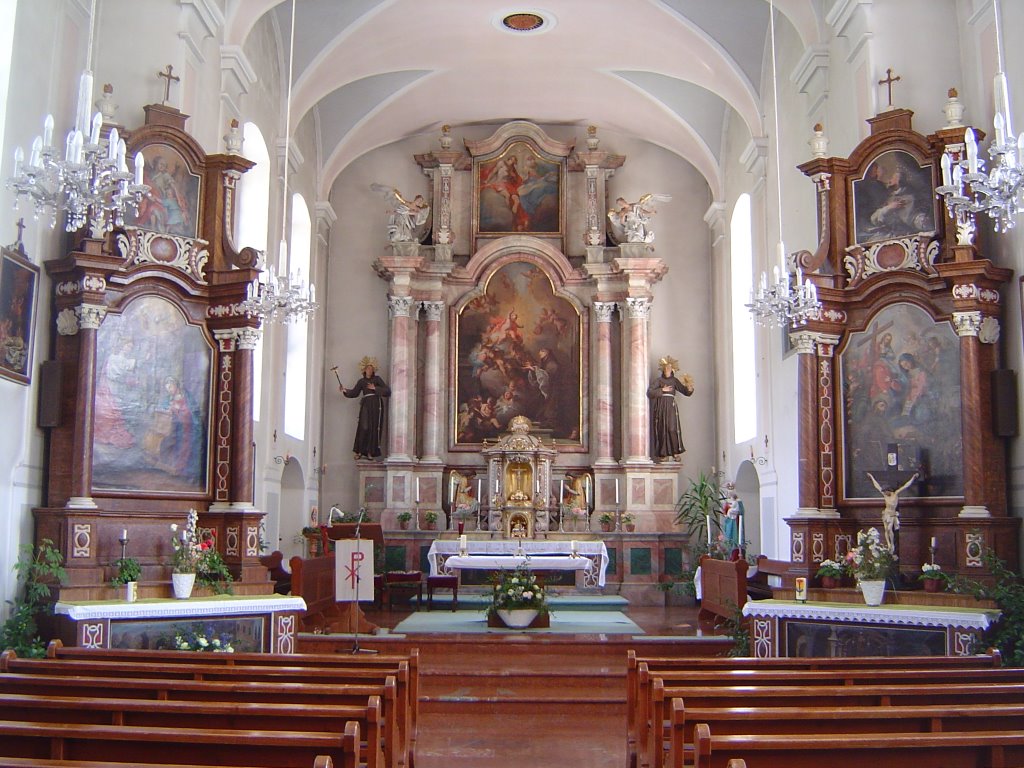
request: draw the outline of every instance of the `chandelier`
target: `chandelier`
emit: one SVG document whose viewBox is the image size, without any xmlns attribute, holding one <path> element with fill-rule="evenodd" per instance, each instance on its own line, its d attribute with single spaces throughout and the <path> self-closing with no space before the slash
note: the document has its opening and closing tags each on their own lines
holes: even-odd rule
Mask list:
<svg viewBox="0 0 1024 768">
<path fill-rule="evenodd" d="M 292 0 L 290 40 L 287 80 L 285 139 L 281 220 L 281 237 L 278 254 L 278 274 L 262 280 L 254 279 L 247 289 L 247 299 L 240 305 L 249 317 L 258 317 L 263 322 L 289 322 L 305 321 L 319 307 L 315 301 L 315 286 L 311 283 L 307 286 L 299 270 L 292 276 L 287 275 L 286 268 L 288 247 L 284 235 L 287 212 L 288 170 L 288 160 L 287 156 L 290 139 L 291 97 L 294 46 L 295 42 L 295 16 L 296 2 Z"/>
<path fill-rule="evenodd" d="M 971 128 L 966 128 L 963 152 L 944 152 L 941 162 L 942 185 L 936 188 L 936 193 L 945 199 L 947 210 L 956 222 L 959 244 L 972 244 L 976 227 L 975 216 L 983 211 L 993 220 L 995 232 L 1002 233 L 1013 228 L 1021 206 L 1020 199 L 1024 190 L 1024 132 L 1015 138 L 1012 131 L 1007 80 L 1004 70 L 999 0 L 994 0 L 993 7 L 996 28 L 997 72 L 994 79 L 994 138 L 989 147 L 990 170 L 986 173 L 986 162 L 978 157 L 978 147 L 974 132 Z"/>
<path fill-rule="evenodd" d="M 770 0 L 770 29 L 774 119 L 776 180 L 778 200 L 778 220 L 780 239 L 777 245 L 777 257 L 780 263 L 773 268 L 773 280 L 769 285 L 767 273 L 762 272 L 757 286 L 751 290 L 750 303 L 745 305 L 750 311 L 756 325 L 771 327 L 787 327 L 804 325 L 809 319 L 816 317 L 821 307 L 814 284 L 809 279 L 805 280 L 800 267 L 796 265 L 796 280 L 792 281 L 784 244 L 781 239 L 782 231 L 782 208 L 781 167 L 779 145 L 779 129 L 774 10 L 774 0 Z"/>
<path fill-rule="evenodd" d="M 80 78 L 75 124 L 67 136 L 63 151 L 53 143 L 54 118 L 47 114 L 42 135 L 34 138 L 27 162 L 20 146 L 15 151 L 14 175 L 7 181 L 7 187 L 14 191 L 18 202 L 24 197 L 32 202 L 35 220 L 44 217 L 54 228 L 60 211 L 64 214 L 66 231 L 73 232 L 89 223 L 92 237 L 100 237 L 117 226 L 123 226 L 126 212 L 137 212 L 139 203 L 150 189 L 143 182 L 144 159 L 141 153 L 135 154 L 133 171 L 128 168 L 125 143 L 114 128 L 106 140 L 101 137 L 103 118 L 97 111 L 90 120 L 93 91 L 92 59 L 97 0 L 92 0 L 86 67 Z"/>
</svg>

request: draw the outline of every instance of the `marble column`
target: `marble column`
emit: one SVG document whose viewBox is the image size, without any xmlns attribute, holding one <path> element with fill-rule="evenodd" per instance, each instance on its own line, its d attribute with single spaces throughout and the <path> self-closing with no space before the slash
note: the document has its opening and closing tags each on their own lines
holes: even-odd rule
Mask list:
<svg viewBox="0 0 1024 768">
<path fill-rule="evenodd" d="M 984 418 L 981 396 L 983 390 L 981 356 L 979 334 L 983 318 L 981 311 L 953 312 L 953 322 L 960 341 L 961 411 L 963 468 L 963 484 L 964 506 L 960 512 L 959 517 L 991 517 L 985 502 L 984 473 L 985 462 L 984 451 L 984 432 L 979 426 Z"/>
<path fill-rule="evenodd" d="M 817 426 L 816 347 L 816 334 L 808 330 L 789 334 L 798 355 L 797 389 L 798 483 L 798 516 L 815 516 L 819 514 L 818 434 Z"/>
<path fill-rule="evenodd" d="M 441 444 L 443 432 L 442 427 L 445 417 L 441 394 L 442 370 L 443 365 L 441 335 L 441 319 L 445 306 L 444 301 L 423 301 L 422 305 L 425 313 L 425 321 L 423 415 L 423 462 L 440 463 Z"/>
<path fill-rule="evenodd" d="M 647 393 L 648 383 L 648 357 L 649 351 L 648 320 L 653 300 L 647 297 L 628 297 L 626 301 L 629 320 L 629 353 L 627 385 L 627 426 L 625 446 L 626 461 L 630 463 L 650 463 L 649 412 Z"/>
<path fill-rule="evenodd" d="M 72 452 L 72 473 L 69 497 L 65 506 L 69 508 L 95 509 L 96 505 L 91 497 L 92 475 L 92 455 L 94 435 L 95 377 L 96 376 L 98 331 L 107 311 L 105 306 L 84 303 L 74 308 L 77 319 L 79 342 L 78 378 L 76 388 L 77 395 L 74 422 L 74 446 Z"/>
<path fill-rule="evenodd" d="M 595 302 L 593 304 L 593 310 L 596 320 L 596 356 L 594 388 L 595 392 L 595 466 L 606 466 L 615 464 L 613 453 L 612 347 L 611 342 L 612 333 L 611 324 L 613 315 L 617 306 L 615 302 Z"/>
<path fill-rule="evenodd" d="M 391 350 L 389 437 L 388 460 L 410 461 L 410 438 L 412 433 L 408 427 L 410 416 L 411 375 L 409 345 L 412 336 L 410 314 L 413 301 L 411 296 L 388 295 L 388 305 L 391 322 L 390 344 Z"/>
<path fill-rule="evenodd" d="M 253 471 L 254 465 L 253 436 L 253 352 L 259 342 L 261 330 L 247 327 L 235 330 L 236 349 L 234 356 L 234 376 L 233 421 L 231 501 L 234 506 L 250 507 L 254 505 Z"/>
</svg>

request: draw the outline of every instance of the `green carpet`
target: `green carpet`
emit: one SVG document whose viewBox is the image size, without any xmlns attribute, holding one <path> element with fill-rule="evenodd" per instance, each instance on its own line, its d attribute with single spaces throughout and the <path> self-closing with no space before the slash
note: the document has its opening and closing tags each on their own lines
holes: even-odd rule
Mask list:
<svg viewBox="0 0 1024 768">
<path fill-rule="evenodd" d="M 619 634 L 640 635 L 644 632 L 638 625 L 619 611 L 551 610 L 551 627 L 543 629 L 513 629 L 488 627 L 485 612 L 476 610 L 442 611 L 435 610 L 430 612 L 422 611 L 414 613 L 399 623 L 393 630 L 394 634 L 413 633 L 522 633 L 531 634 L 554 633 L 595 634 Z"/>
</svg>

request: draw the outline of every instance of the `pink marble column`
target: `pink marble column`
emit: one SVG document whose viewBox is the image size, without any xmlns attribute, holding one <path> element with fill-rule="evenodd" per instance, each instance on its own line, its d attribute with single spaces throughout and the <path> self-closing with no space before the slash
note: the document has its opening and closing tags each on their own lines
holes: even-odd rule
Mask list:
<svg viewBox="0 0 1024 768">
<path fill-rule="evenodd" d="M 593 309 L 596 320 L 596 356 L 594 390 L 596 395 L 595 410 L 595 465 L 610 465 L 615 463 L 612 453 L 613 447 L 613 426 L 611 322 L 616 306 L 615 302 L 594 302 Z"/>
<path fill-rule="evenodd" d="M 390 337 L 391 357 L 390 385 L 391 391 L 388 426 L 389 432 L 389 460 L 410 460 L 410 440 L 411 432 L 409 428 L 410 411 L 411 375 L 409 348 L 411 335 L 410 330 L 411 326 L 410 313 L 413 302 L 412 297 L 388 295 L 388 302 L 391 319 L 391 333 Z"/>
<path fill-rule="evenodd" d="M 441 401 L 442 361 L 441 350 L 441 318 L 445 305 L 443 301 L 426 301 L 422 303 L 425 313 L 425 323 L 423 413 L 423 462 L 440 463 L 442 427 L 444 417 Z"/>
<path fill-rule="evenodd" d="M 629 321 L 629 373 L 627 378 L 628 394 L 627 410 L 626 461 L 633 463 L 650 463 L 649 410 L 647 395 L 648 383 L 648 320 L 652 303 L 651 299 L 644 297 L 626 298 Z"/>
</svg>

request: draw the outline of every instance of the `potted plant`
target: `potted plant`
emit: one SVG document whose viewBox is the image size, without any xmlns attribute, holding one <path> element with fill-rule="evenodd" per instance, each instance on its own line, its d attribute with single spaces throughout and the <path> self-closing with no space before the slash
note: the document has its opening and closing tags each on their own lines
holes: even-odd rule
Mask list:
<svg viewBox="0 0 1024 768">
<path fill-rule="evenodd" d="M 493 585 L 488 613 L 489 616 L 497 615 L 505 625 L 511 628 L 527 628 L 539 614 L 547 613 L 547 599 L 544 587 L 538 583 L 535 574 L 523 565 L 513 570 L 502 570 Z"/>
<path fill-rule="evenodd" d="M 932 593 L 944 591 L 948 585 L 950 581 L 949 575 L 942 571 L 940 565 L 933 563 L 924 563 L 921 568 L 921 573 L 919 577 L 923 584 L 925 591 Z"/>
<path fill-rule="evenodd" d="M 602 531 L 609 532 L 614 529 L 615 519 L 614 513 L 606 512 L 599 515 L 599 521 Z"/>
<path fill-rule="evenodd" d="M 713 525 L 719 528 L 718 514 L 726 497 L 719 484 L 717 475 L 713 472 L 706 476 L 702 471 L 696 479 L 691 479 L 688 487 L 676 504 L 676 524 L 687 525 L 687 532 L 691 542 L 711 542 L 713 537 L 711 529 Z"/>
<path fill-rule="evenodd" d="M 435 528 L 438 517 L 437 513 L 433 511 L 428 511 L 424 513 L 424 530 L 432 530 Z"/>
<path fill-rule="evenodd" d="M 171 524 L 172 538 L 172 583 L 174 596 L 179 599 L 186 599 L 190 597 L 195 581 L 198 564 L 201 552 L 201 545 L 197 534 L 198 514 L 195 509 L 190 509 L 185 526 L 180 531 L 177 524 Z"/>
<path fill-rule="evenodd" d="M 408 511 L 404 510 L 398 513 L 396 518 L 400 529 L 405 530 L 408 528 L 410 522 L 412 517 L 412 513 Z"/>
<path fill-rule="evenodd" d="M 635 532 L 635 520 L 631 513 L 623 513 L 620 517 L 620 522 L 622 529 L 628 532 Z"/>
<path fill-rule="evenodd" d="M 840 562 L 836 560 L 826 559 L 821 562 L 816 575 L 821 579 L 822 587 L 826 589 L 833 589 L 839 586 L 842 578 L 846 573 L 846 567 Z"/>
<path fill-rule="evenodd" d="M 125 600 L 128 602 L 134 602 L 137 596 L 137 585 L 141 572 L 141 567 L 139 563 L 135 558 L 129 557 L 122 557 L 112 563 L 116 571 L 111 580 L 113 586 L 125 586 Z"/>
<path fill-rule="evenodd" d="M 47 614 L 52 614 L 51 586 L 65 582 L 66 572 L 63 566 L 63 556 L 50 539 L 43 539 L 36 550 L 29 543 L 20 547 L 21 558 L 14 566 L 18 582 L 22 583 L 21 594 L 13 600 L 9 616 L 0 627 L 0 648 L 14 650 L 17 656 L 27 658 L 40 658 L 46 655 L 46 640 L 39 635 L 38 619 Z"/>
<path fill-rule="evenodd" d="M 884 597 L 885 582 L 892 574 L 896 566 L 897 559 L 893 552 L 881 542 L 881 535 L 876 528 L 872 527 L 865 531 L 857 531 L 857 545 L 846 556 L 848 567 L 857 580 L 867 605 L 880 605 Z"/>
</svg>

